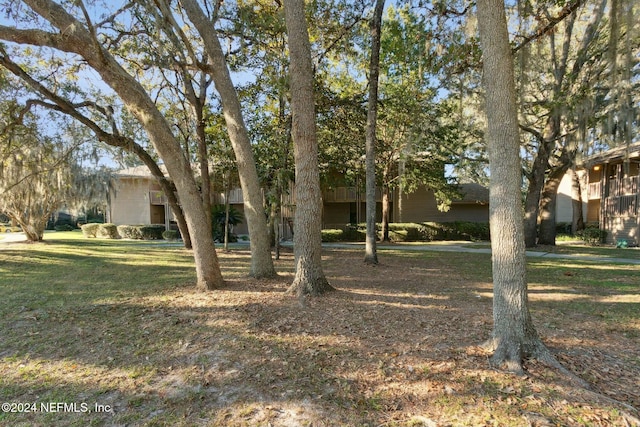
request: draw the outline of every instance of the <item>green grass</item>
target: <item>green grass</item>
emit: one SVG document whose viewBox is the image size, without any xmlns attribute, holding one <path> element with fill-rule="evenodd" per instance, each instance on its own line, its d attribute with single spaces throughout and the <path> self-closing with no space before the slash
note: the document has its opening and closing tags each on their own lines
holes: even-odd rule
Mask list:
<svg viewBox="0 0 640 427">
<path fill-rule="evenodd" d="M 487 368 L 485 355 L 471 348 L 490 332 L 491 271 L 489 254 L 379 250 L 381 265 L 363 271 L 358 250 L 326 250 L 324 260 L 329 279 L 341 291 L 309 301 L 305 308 L 284 292 L 291 279 L 292 257 L 286 254 L 277 265 L 282 277 L 273 281 L 253 281 L 245 277 L 249 270 L 246 250 L 219 255 L 229 288 L 207 293 L 196 292 L 192 255 L 177 244 L 158 242 L 86 239 L 78 232 L 47 233 L 42 244 L 10 243 L 0 245 L 0 402 L 59 402 L 110 405 L 114 413 L 0 413 L 0 425 L 82 426 L 87 425 L 365 425 L 423 425 L 423 418 L 439 418 L 453 425 L 522 425 L 527 412 L 543 414 L 552 425 L 573 425 L 570 418 L 588 425 L 613 425 L 621 419 L 616 409 L 588 400 L 578 400 L 541 367 L 530 365 L 530 378 L 517 378 Z M 639 267 L 631 265 L 533 258 L 528 261 L 531 307 L 537 326 L 579 371 L 601 388 L 616 391 L 622 400 L 640 372 L 640 358 L 631 350 L 640 330 Z M 598 424 L 590 418 L 596 410 L 614 421 Z M 592 344 L 575 344 L 576 337 L 593 340 Z M 566 415 L 555 408 L 568 399 Z M 622 361 L 627 364 L 624 373 L 617 367 Z M 605 372 L 619 377 L 601 379 Z M 596 341 L 606 334 L 607 342 Z"/>
</svg>

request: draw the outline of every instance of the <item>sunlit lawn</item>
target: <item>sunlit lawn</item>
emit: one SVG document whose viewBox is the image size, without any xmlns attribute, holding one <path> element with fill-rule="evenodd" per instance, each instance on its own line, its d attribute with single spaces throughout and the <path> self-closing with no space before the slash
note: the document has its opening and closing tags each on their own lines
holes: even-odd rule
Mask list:
<svg viewBox="0 0 640 427">
<path fill-rule="evenodd" d="M 48 233 L 43 244 L 0 243 L 0 401 L 13 402 L 22 414 L 0 412 L 0 425 L 48 426 L 87 425 L 285 425 L 414 425 L 623 425 L 639 415 L 626 405 L 638 405 L 637 380 L 640 375 L 640 266 L 533 258 L 527 265 L 533 316 L 540 333 L 567 367 L 594 385 L 594 389 L 621 403 L 573 390 L 558 374 L 534 362 L 528 363 L 529 377 L 519 378 L 488 368 L 487 355 L 477 347 L 491 331 L 491 280 L 489 255 L 445 252 L 403 252 L 393 249 L 380 249 L 381 266 L 364 267 L 359 250 L 326 250 L 323 259 L 328 278 L 339 291 L 303 302 L 284 293 L 292 277 L 292 255 L 286 252 L 277 265 L 280 279 L 256 281 L 246 278 L 249 268 L 247 250 L 219 253 L 227 286 L 221 290 L 205 293 L 195 292 L 193 263 L 190 253 L 174 243 L 84 239 L 80 232 Z M 95 413 L 96 404 L 111 411 Z"/>
</svg>

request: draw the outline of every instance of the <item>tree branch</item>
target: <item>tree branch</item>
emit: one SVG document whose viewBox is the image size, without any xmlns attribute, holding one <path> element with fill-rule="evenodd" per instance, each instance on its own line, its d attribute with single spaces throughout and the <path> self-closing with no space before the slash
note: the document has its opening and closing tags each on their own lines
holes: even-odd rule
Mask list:
<svg viewBox="0 0 640 427">
<path fill-rule="evenodd" d="M 533 41 L 541 37 L 549 32 L 559 23 L 580 7 L 584 2 L 584 0 L 574 0 L 573 2 L 565 6 L 556 17 L 550 17 L 548 23 L 544 26 L 539 28 L 531 35 L 524 37 L 523 41 L 512 49 L 512 53 L 515 53 Z"/>
</svg>

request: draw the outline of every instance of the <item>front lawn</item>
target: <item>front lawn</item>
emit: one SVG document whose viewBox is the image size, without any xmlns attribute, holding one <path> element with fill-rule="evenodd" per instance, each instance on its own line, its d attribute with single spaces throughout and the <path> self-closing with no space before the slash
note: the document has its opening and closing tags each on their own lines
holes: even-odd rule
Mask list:
<svg viewBox="0 0 640 427">
<path fill-rule="evenodd" d="M 277 266 L 280 278 L 272 280 L 248 279 L 249 253 L 241 249 L 219 253 L 227 285 L 224 289 L 205 293 L 195 291 L 192 256 L 179 246 L 156 242 L 84 239 L 71 232 L 47 234 L 42 244 L 0 243 L 0 396 L 15 412 L 0 411 L 0 425 L 45 426 L 129 425 L 142 426 L 471 426 L 486 425 L 509 426 L 630 426 L 638 419 L 640 364 L 640 270 L 638 266 L 549 259 L 530 259 L 528 266 L 532 315 L 540 334 L 567 368 L 589 382 L 593 390 L 579 389 L 559 373 L 533 360 L 526 363 L 528 375 L 520 378 L 488 367 L 488 354 L 478 347 L 492 332 L 490 260 L 489 254 L 401 251 L 393 248 L 379 249 L 380 266 L 367 266 L 359 249 L 327 249 L 323 255 L 326 275 L 337 291 L 322 297 L 301 300 L 284 293 L 292 279 L 292 255 L 286 248 Z"/>
</svg>

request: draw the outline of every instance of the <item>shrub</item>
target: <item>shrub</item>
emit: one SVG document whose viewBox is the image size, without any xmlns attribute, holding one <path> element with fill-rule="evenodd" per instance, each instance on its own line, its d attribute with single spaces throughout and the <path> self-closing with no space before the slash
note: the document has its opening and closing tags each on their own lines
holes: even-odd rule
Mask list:
<svg viewBox="0 0 640 427">
<path fill-rule="evenodd" d="M 211 211 L 212 231 L 214 240 L 220 242 L 224 242 L 224 233 L 226 217 L 226 205 L 216 205 L 212 207 Z M 234 226 L 243 223 L 243 217 L 241 212 L 232 206 L 229 206 L 229 217 L 228 242 L 237 242 L 237 235 L 232 232 Z"/>
<path fill-rule="evenodd" d="M 111 239 L 116 239 L 120 238 L 116 225 L 111 223 L 107 223 L 105 224 L 99 224 L 96 234 L 96 237 Z"/>
<path fill-rule="evenodd" d="M 181 237 L 179 231 L 177 230 L 167 230 L 162 232 L 162 238 L 166 240 L 171 241 L 177 240 Z"/>
<path fill-rule="evenodd" d="M 323 242 L 335 242 L 342 241 L 343 239 L 344 231 L 339 229 L 325 229 L 321 231 L 322 241 Z"/>
<path fill-rule="evenodd" d="M 606 231 L 600 230 L 598 226 L 591 225 L 582 230 L 576 232 L 576 236 L 582 240 L 587 244 L 592 246 L 596 246 L 602 244 L 606 239 Z"/>
<path fill-rule="evenodd" d="M 399 240 L 396 241 L 415 241 L 424 240 L 422 232 L 422 225 L 415 223 L 389 223 L 390 239 L 394 240 L 393 236 Z"/>
<path fill-rule="evenodd" d="M 89 223 L 81 226 L 81 229 L 84 237 L 89 238 L 95 238 L 97 234 L 98 228 L 101 224 L 97 223 Z"/>
<path fill-rule="evenodd" d="M 366 241 L 366 224 L 347 224 L 343 231 L 343 235 L 342 240 L 345 241 L 362 242 Z"/>
<path fill-rule="evenodd" d="M 57 225 L 54 227 L 55 231 L 70 231 L 74 230 L 74 227 L 72 225 L 68 224 L 59 224 L 61 225 Z"/>
<path fill-rule="evenodd" d="M 452 223 L 452 227 L 458 235 L 457 239 L 458 238 L 475 241 L 476 240 L 482 240 L 486 241 L 490 239 L 489 223 L 465 222 L 461 221 Z"/>
<path fill-rule="evenodd" d="M 133 239 L 143 239 L 139 229 L 140 225 L 120 225 L 116 227 L 119 234 L 122 238 Z"/>
<path fill-rule="evenodd" d="M 139 226 L 139 230 L 141 237 L 141 239 L 146 240 L 163 240 L 163 233 L 165 230 L 165 226 L 156 224 L 154 225 L 149 225 Z"/>
</svg>

